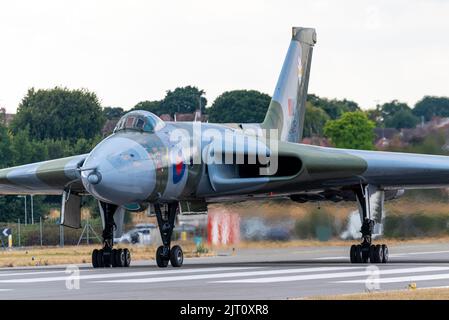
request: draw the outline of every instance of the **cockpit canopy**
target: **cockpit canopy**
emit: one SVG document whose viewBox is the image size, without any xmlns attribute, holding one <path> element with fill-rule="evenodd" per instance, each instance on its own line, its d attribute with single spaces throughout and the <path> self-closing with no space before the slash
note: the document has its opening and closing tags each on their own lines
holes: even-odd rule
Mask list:
<svg viewBox="0 0 449 320">
<path fill-rule="evenodd" d="M 129 130 L 152 133 L 157 131 L 164 127 L 165 125 L 164 121 L 154 114 L 150 112 L 141 110 L 135 110 L 137 111 L 132 111 L 124 115 L 118 122 L 114 130 L 114 133 L 125 130 Z"/>
</svg>

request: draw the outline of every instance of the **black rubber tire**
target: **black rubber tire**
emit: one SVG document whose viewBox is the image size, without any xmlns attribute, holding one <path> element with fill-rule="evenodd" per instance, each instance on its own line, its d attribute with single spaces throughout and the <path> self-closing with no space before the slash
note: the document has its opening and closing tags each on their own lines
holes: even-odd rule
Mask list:
<svg viewBox="0 0 449 320">
<path fill-rule="evenodd" d="M 94 249 L 92 252 L 92 264 L 93 268 L 97 268 L 99 267 L 98 262 L 98 254 L 99 250 L 98 249 Z"/>
<path fill-rule="evenodd" d="M 360 245 L 356 245 L 356 251 L 355 249 L 356 255 L 356 263 L 362 263 L 362 246 Z"/>
<path fill-rule="evenodd" d="M 369 247 L 367 248 L 362 246 L 362 263 L 368 263 L 369 261 L 370 256 L 370 252 Z"/>
<path fill-rule="evenodd" d="M 352 245 L 350 248 L 350 262 L 352 263 L 356 263 L 356 245 Z"/>
<path fill-rule="evenodd" d="M 129 267 L 131 263 L 131 255 L 130 251 L 126 248 L 124 250 L 123 248 L 124 261 L 124 265 L 122 266 L 126 267 Z"/>
<path fill-rule="evenodd" d="M 370 261 L 371 263 L 375 263 L 376 258 L 375 257 L 375 250 L 376 246 L 374 245 L 370 245 Z"/>
<path fill-rule="evenodd" d="M 112 250 L 108 252 L 105 252 L 103 249 L 103 259 L 104 267 L 106 268 L 110 268 L 112 264 L 111 262 L 112 254 Z"/>
<path fill-rule="evenodd" d="M 175 267 L 181 267 L 183 264 L 183 253 L 182 248 L 178 245 L 174 245 L 170 250 L 170 261 L 172 266 Z"/>
<path fill-rule="evenodd" d="M 116 250 L 115 259 L 115 263 L 117 267 L 123 267 L 124 265 L 124 260 L 123 249 L 118 249 Z"/>
<path fill-rule="evenodd" d="M 375 252 L 374 257 L 375 255 L 375 261 L 373 262 L 377 263 L 381 263 L 383 258 L 382 249 L 383 248 L 379 245 L 376 245 L 375 248 Z"/>
<path fill-rule="evenodd" d="M 113 268 L 117 267 L 117 258 L 116 260 L 117 251 L 116 249 L 112 249 L 111 254 L 111 265 Z"/>
<path fill-rule="evenodd" d="M 163 250 L 163 246 L 159 246 L 156 252 L 156 262 L 158 267 L 162 268 L 166 268 L 168 265 L 169 259 L 168 259 L 162 255 Z"/>
<path fill-rule="evenodd" d="M 382 252 L 383 254 L 382 263 L 387 263 L 389 258 L 389 253 L 388 246 L 384 244 L 382 244 Z"/>
<path fill-rule="evenodd" d="M 104 253 L 103 249 L 99 249 L 101 250 L 98 250 L 97 259 L 97 263 L 99 268 L 103 268 L 105 266 L 103 256 L 103 251 Z"/>
</svg>

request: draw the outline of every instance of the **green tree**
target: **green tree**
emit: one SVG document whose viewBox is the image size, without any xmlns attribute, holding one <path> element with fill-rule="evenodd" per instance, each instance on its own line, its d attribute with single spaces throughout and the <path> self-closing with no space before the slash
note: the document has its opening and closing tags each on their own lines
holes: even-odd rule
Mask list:
<svg viewBox="0 0 449 320">
<path fill-rule="evenodd" d="M 318 136 L 322 136 L 324 127 L 326 123 L 330 118 L 324 110 L 320 108 L 314 106 L 309 102 L 306 103 L 306 108 L 304 122 L 304 137 Z"/>
<path fill-rule="evenodd" d="M 29 134 L 28 127 L 24 127 L 26 128 L 17 132 L 13 137 L 11 147 L 11 152 L 13 159 L 13 165 L 19 165 L 26 164 L 32 162 L 33 156 L 33 146 L 30 140 Z"/>
<path fill-rule="evenodd" d="M 71 148 L 65 156 L 77 155 L 82 154 L 88 153 L 102 140 L 102 136 L 98 136 L 94 138 L 89 140 L 82 138 L 77 140 L 76 144 L 71 145 Z"/>
<path fill-rule="evenodd" d="M 411 110 L 404 109 L 397 112 L 392 116 L 387 118 L 384 122 L 386 128 L 394 128 L 398 129 L 405 128 L 414 128 L 419 122 L 419 118 L 414 115 Z"/>
<path fill-rule="evenodd" d="M 99 101 L 95 93 L 83 89 L 79 90 L 72 90 L 56 87 L 57 88 L 46 90 L 36 90 L 32 87 L 23 99 L 19 106 L 15 117 L 11 124 L 12 131 L 16 133 L 28 126 L 30 136 L 38 140 L 47 139 L 67 139 L 75 142 L 79 138 L 84 138 L 89 139 L 100 133 L 103 125 L 105 121 Z"/>
<path fill-rule="evenodd" d="M 324 128 L 324 133 L 326 137 L 330 138 L 332 143 L 338 148 L 361 149 L 369 150 L 373 148 L 374 132 L 373 130 L 375 126 L 374 122 L 368 119 L 367 115 L 359 111 L 354 112 L 347 112 L 342 115 L 341 118 L 335 120 L 331 120 L 327 122 Z"/>
<path fill-rule="evenodd" d="M 216 98 L 212 105 L 208 110 L 209 118 L 210 122 L 225 123 L 259 123 L 263 121 L 269 105 L 271 98 L 269 95 L 253 90 L 236 90 L 225 92 Z"/>
<path fill-rule="evenodd" d="M 144 101 L 137 103 L 132 110 L 143 110 L 151 112 L 159 116 L 164 113 L 168 113 L 169 112 L 164 112 L 162 108 L 162 101 Z"/>
<path fill-rule="evenodd" d="M 391 100 L 393 101 L 389 102 L 376 106 L 380 109 L 381 115 L 383 118 L 387 118 L 391 116 L 392 116 L 398 112 L 403 111 L 408 111 L 412 109 L 405 103 L 401 102 L 397 100 Z"/>
<path fill-rule="evenodd" d="M 48 151 L 48 155 L 46 160 L 53 159 L 62 158 L 67 156 L 72 155 L 70 151 L 71 147 L 70 142 L 65 140 L 59 139 L 47 139 L 43 141 L 44 145 L 46 145 Z"/>
<path fill-rule="evenodd" d="M 16 222 L 19 218 L 23 224 L 24 222 L 24 199 L 16 196 L 0 196 L 0 222 Z M 61 203 L 61 198 L 59 195 L 56 202 L 47 200 L 48 196 L 34 196 L 33 199 L 34 219 L 35 223 L 39 221 L 39 217 L 46 217 L 51 208 L 60 207 Z M 30 198 L 31 197 L 27 196 L 27 206 L 28 222 L 31 223 L 31 203 Z"/>
<path fill-rule="evenodd" d="M 380 108 L 379 109 L 379 105 L 375 108 L 367 110 L 366 111 L 367 117 L 372 121 L 379 127 L 382 127 L 383 125 L 383 121 Z"/>
<path fill-rule="evenodd" d="M 183 113 L 192 113 L 196 111 L 201 103 L 201 108 L 202 112 L 206 112 L 207 99 L 201 96 L 206 92 L 193 86 L 188 86 L 184 87 L 179 87 L 172 91 L 167 91 L 166 95 L 162 101 L 161 106 L 163 113 L 168 113 L 173 116 L 175 112 Z"/>
<path fill-rule="evenodd" d="M 435 117 L 449 117 L 449 98 L 447 97 L 426 96 L 416 103 L 412 113 L 419 117 L 424 116 L 425 120 L 428 121 Z"/>
<path fill-rule="evenodd" d="M 206 111 L 207 99 L 203 97 L 204 91 L 192 86 L 187 86 L 185 87 L 178 87 L 172 91 L 168 90 L 163 100 L 159 101 L 142 101 L 136 104 L 132 110 L 145 110 L 153 113 L 159 116 L 163 114 L 168 114 L 173 117 L 176 112 L 183 113 L 192 113 L 198 110 L 201 100 L 201 109 L 204 114 Z"/>
<path fill-rule="evenodd" d="M 24 218 L 24 208 L 23 199 L 19 198 L 16 196 L 0 196 L 0 221 L 3 222 L 12 222 L 12 221 L 16 222 L 19 217 L 23 222 Z"/>
<path fill-rule="evenodd" d="M 414 139 L 404 146 L 395 146 L 394 144 L 390 145 L 387 149 L 389 151 L 397 152 L 416 153 L 425 154 L 444 155 L 448 155 L 448 151 L 445 147 L 447 138 L 447 132 L 443 129 L 438 130 L 429 132 L 426 136 Z"/>
<path fill-rule="evenodd" d="M 401 129 L 402 128 L 411 128 L 415 127 L 419 120 L 414 114 L 413 116 L 412 110 L 406 103 L 400 102 L 397 100 L 392 100 L 392 101 L 385 103 L 381 105 L 377 105 L 375 111 L 369 111 L 369 118 L 375 121 L 378 126 Z"/>
<path fill-rule="evenodd" d="M 10 166 L 12 161 L 11 146 L 11 138 L 6 127 L 2 124 L 0 122 L 0 168 L 6 167 Z"/>
<path fill-rule="evenodd" d="M 356 102 L 345 99 L 342 100 L 322 98 L 317 96 L 313 94 L 309 94 L 306 100 L 316 107 L 323 109 L 328 115 L 332 119 L 336 119 L 340 117 L 343 113 L 347 112 L 351 112 L 360 111 L 360 108 Z"/>
<path fill-rule="evenodd" d="M 110 120 L 117 119 L 123 116 L 125 113 L 124 109 L 120 107 L 104 107 L 102 110 L 103 115 L 106 119 Z"/>
<path fill-rule="evenodd" d="M 47 146 L 44 141 L 33 140 L 31 141 L 30 141 L 33 152 L 32 153 L 32 157 L 30 161 L 31 162 L 37 162 L 49 159 Z"/>
</svg>

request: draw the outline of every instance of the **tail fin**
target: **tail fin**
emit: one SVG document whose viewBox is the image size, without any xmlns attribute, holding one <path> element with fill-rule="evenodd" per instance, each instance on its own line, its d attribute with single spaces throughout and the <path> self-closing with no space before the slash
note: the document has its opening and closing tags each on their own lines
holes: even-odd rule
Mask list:
<svg viewBox="0 0 449 320">
<path fill-rule="evenodd" d="M 316 34 L 315 29 L 309 28 L 293 27 L 292 32 L 292 39 L 271 101 L 266 115 L 261 127 L 265 129 L 279 129 L 279 140 L 293 142 L 298 142 L 302 139 L 303 131 L 305 108 L 313 47 L 316 42 Z"/>
</svg>

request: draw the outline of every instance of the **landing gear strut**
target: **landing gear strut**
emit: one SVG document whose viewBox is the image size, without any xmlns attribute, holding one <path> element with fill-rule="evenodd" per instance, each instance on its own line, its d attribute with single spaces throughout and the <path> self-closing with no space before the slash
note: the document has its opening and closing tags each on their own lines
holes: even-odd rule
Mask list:
<svg viewBox="0 0 449 320">
<path fill-rule="evenodd" d="M 368 185 L 362 186 L 356 191 L 356 197 L 358 202 L 362 220 L 362 225 L 361 229 L 362 237 L 362 243 L 357 245 L 352 245 L 350 249 L 350 259 L 351 263 L 365 263 L 369 262 L 374 263 L 388 263 L 389 251 L 387 245 L 383 244 L 381 245 L 377 244 L 377 245 L 372 244 L 372 236 L 376 222 L 372 218 L 370 198 L 373 194 L 372 188 Z M 383 198 L 376 200 L 381 202 L 381 211 L 383 207 Z"/>
<path fill-rule="evenodd" d="M 163 245 L 158 247 L 156 254 L 156 260 L 158 267 L 167 268 L 169 261 L 173 267 L 181 267 L 183 263 L 183 252 L 180 246 L 176 245 L 170 248 L 172 234 L 174 226 L 177 208 L 178 208 L 178 203 L 169 203 L 166 212 L 162 212 L 160 204 L 155 204 L 154 206 L 161 236 Z"/>
<path fill-rule="evenodd" d="M 123 249 L 113 249 L 113 234 L 115 226 L 113 216 L 117 209 L 116 205 L 100 202 L 102 212 L 103 210 L 104 220 L 104 229 L 102 234 L 103 242 L 103 248 L 98 250 L 99 249 L 94 249 L 92 253 L 92 264 L 94 268 L 113 267 L 129 267 L 131 260 L 131 256 L 130 252 L 127 248 Z"/>
</svg>

